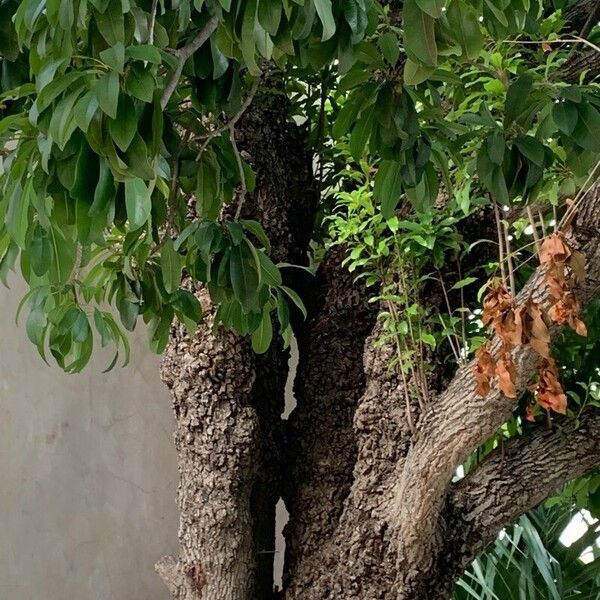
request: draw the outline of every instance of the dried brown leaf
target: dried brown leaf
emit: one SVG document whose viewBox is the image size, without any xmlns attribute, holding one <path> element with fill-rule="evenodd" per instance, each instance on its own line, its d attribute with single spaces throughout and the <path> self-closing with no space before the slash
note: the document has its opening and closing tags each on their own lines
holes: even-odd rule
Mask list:
<svg viewBox="0 0 600 600">
<path fill-rule="evenodd" d="M 513 399 L 517 397 L 517 393 L 515 384 L 516 380 L 516 370 L 509 352 L 505 352 L 497 362 L 495 371 L 498 378 L 498 385 L 503 394 L 507 397 Z"/>
</svg>

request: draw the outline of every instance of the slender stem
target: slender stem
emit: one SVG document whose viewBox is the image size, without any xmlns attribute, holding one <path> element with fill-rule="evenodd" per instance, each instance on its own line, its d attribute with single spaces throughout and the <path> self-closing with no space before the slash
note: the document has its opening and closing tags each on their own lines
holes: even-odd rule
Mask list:
<svg viewBox="0 0 600 600">
<path fill-rule="evenodd" d="M 452 353 L 457 363 L 460 363 L 460 354 L 455 345 L 455 341 L 452 339 L 452 335 L 451 335 L 447 333 L 445 335 L 450 345 Z M 441 315 L 438 315 L 440 322 L 443 327 L 445 327 L 445 325 Z"/>
<path fill-rule="evenodd" d="M 464 286 L 460 286 L 460 290 L 461 312 L 460 310 L 461 318 L 461 330 L 462 338 L 461 342 L 462 346 L 466 353 L 467 344 L 466 325 L 465 309 Z M 463 279 L 462 274 L 461 262 L 459 257 L 457 256 L 456 260 L 457 266 L 457 270 L 460 282 Z"/>
<path fill-rule="evenodd" d="M 512 258 L 512 254 L 510 244 L 510 238 L 509 227 L 508 222 L 504 221 L 504 238 L 506 246 L 507 259 L 507 263 L 510 286 L 510 292 L 514 298 L 516 291 L 514 272 L 514 267 Z"/>
<path fill-rule="evenodd" d="M 420 376 L 418 377 L 413 364 L 411 361 L 411 370 L 415 383 L 419 404 L 422 409 L 427 402 L 427 398 L 424 391 L 423 384 Z M 408 286 L 407 285 L 402 266 L 400 266 L 399 271 L 401 281 L 402 291 L 404 295 L 404 301 L 406 306 L 409 306 Z M 415 337 L 411 318 L 409 315 L 407 319 L 412 346 L 416 356 L 416 350 L 419 346 L 421 338 L 420 331 L 419 332 L 419 344 Z M 420 374 L 422 371 L 422 363 L 423 361 L 422 352 L 419 352 L 419 364 L 417 370 Z M 399 249 L 395 240 L 395 244 L 398 252 L 398 256 L 400 256 Z"/>
<path fill-rule="evenodd" d="M 497 230 L 498 241 L 499 251 L 499 260 L 501 272 L 502 282 L 506 288 L 507 283 L 506 268 L 504 262 L 504 237 L 502 231 L 502 225 L 499 212 L 498 206 L 495 200 L 492 197 L 492 202 L 494 209 L 494 213 L 496 222 Z"/>
<path fill-rule="evenodd" d="M 537 210 L 538 214 L 542 231 L 544 238 L 547 234 L 547 230 L 546 228 L 544 216 L 541 210 Z"/>
<path fill-rule="evenodd" d="M 247 187 L 243 164 L 240 153 L 235 140 L 235 130 L 232 125 L 230 128 L 230 138 L 235 157 L 240 179 L 240 190 L 238 199 L 238 203 L 235 215 L 235 220 L 238 220 L 240 216 L 247 192 Z"/>
<path fill-rule="evenodd" d="M 574 34 L 572 38 L 566 38 L 547 40 L 541 40 L 537 41 L 533 40 L 504 40 L 504 43 L 514 44 L 535 45 L 549 44 L 560 43 L 581 43 L 586 45 L 594 49 L 595 51 L 600 52 L 600 47 L 594 44 L 588 40 L 582 38 Z"/>
<path fill-rule="evenodd" d="M 217 27 L 219 22 L 217 17 L 213 16 L 188 44 L 174 51 L 175 56 L 179 59 L 176 67 L 163 92 L 161 100 L 161 106 L 164 111 L 178 84 L 185 63 L 210 37 Z"/>
<path fill-rule="evenodd" d="M 452 310 L 447 291 L 443 278 L 441 271 L 438 269 L 439 280 L 442 288 L 443 294 L 448 312 L 451 317 L 452 315 Z M 456 351 L 456 358 L 458 363 L 461 364 L 461 358 L 460 351 Z M 453 332 L 454 337 L 456 342 L 460 342 L 455 332 Z M 443 325 L 443 321 L 440 315 L 440 319 Z M 450 339 L 450 336 L 447 337 Z M 460 343 L 459 346 L 460 349 Z"/>
<path fill-rule="evenodd" d="M 148 43 L 153 46 L 154 43 L 154 35 L 156 19 L 158 7 L 158 0 L 153 0 L 151 11 L 151 15 L 149 24 L 148 39 Z"/>
<path fill-rule="evenodd" d="M 541 242 L 538 234 L 537 227 L 537 223 L 536 223 L 530 206 L 527 204 L 526 208 L 529 224 L 532 228 L 532 232 L 537 252 L 539 254 L 541 247 Z"/>
</svg>

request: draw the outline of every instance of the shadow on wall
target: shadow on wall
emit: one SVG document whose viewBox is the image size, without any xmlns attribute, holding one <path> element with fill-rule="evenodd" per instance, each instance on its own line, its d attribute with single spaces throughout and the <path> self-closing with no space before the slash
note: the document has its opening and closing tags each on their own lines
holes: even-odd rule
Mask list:
<svg viewBox="0 0 600 600">
<path fill-rule="evenodd" d="M 176 456 L 171 436 L 174 425 L 168 392 L 159 379 L 159 358 L 150 352 L 143 332 L 136 332 L 130 366 L 102 374 L 112 356 L 97 349 L 83 374 L 66 376 L 58 367 L 46 365 L 27 338 L 24 325 L 15 326 L 16 309 L 25 289 L 13 276 L 12 290 L 0 289 L 0 334 L 3 341 L 0 365 L 0 598 L 15 600 L 63 600 L 68 597 L 83 600 L 165 600 L 169 594 L 152 567 L 163 554 L 177 552 L 177 516 L 175 498 L 177 483 Z"/>
</svg>

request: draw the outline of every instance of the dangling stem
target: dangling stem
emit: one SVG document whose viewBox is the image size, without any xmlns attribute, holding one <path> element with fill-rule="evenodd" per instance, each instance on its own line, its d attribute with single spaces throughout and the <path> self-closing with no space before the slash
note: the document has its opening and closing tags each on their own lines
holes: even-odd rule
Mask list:
<svg viewBox="0 0 600 600">
<path fill-rule="evenodd" d="M 510 242 L 509 226 L 507 222 L 504 222 L 504 238 L 506 246 L 507 260 L 508 272 L 509 276 L 510 288 L 510 292 L 514 298 L 516 291 L 513 263 Z"/>
<path fill-rule="evenodd" d="M 537 227 L 537 223 L 536 223 L 530 206 L 528 205 L 526 208 L 529 223 L 532 228 L 533 237 L 535 242 L 536 248 L 537 253 L 539 254 L 541 246 L 541 242 L 538 234 Z"/>
<path fill-rule="evenodd" d="M 545 225 L 545 221 L 542 213 L 538 208 L 538 215 L 540 219 L 540 222 L 543 236 L 545 237 L 547 234 L 546 226 Z"/>
<path fill-rule="evenodd" d="M 496 222 L 499 251 L 499 261 L 501 273 L 502 282 L 505 288 L 507 286 L 507 278 L 505 265 L 504 260 L 504 237 L 502 229 L 502 225 L 499 212 L 498 206 L 495 200 L 492 197 L 492 202 L 494 209 L 494 213 Z"/>
</svg>

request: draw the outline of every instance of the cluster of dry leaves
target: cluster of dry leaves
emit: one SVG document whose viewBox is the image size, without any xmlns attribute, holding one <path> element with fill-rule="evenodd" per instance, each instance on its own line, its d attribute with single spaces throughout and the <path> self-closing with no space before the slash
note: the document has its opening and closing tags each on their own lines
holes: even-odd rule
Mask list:
<svg viewBox="0 0 600 600">
<path fill-rule="evenodd" d="M 567 324 L 584 337 L 587 333 L 585 325 L 580 318 L 580 305 L 573 292 L 574 286 L 585 278 L 585 258 L 582 253 L 571 248 L 562 233 L 555 233 L 545 239 L 539 251 L 540 263 L 544 269 L 544 277 L 551 303 L 547 313 L 542 306 L 530 297 L 524 302 L 518 304 L 500 280 L 493 281 L 484 299 L 482 320 L 485 326 L 496 334 L 502 343 L 497 357 L 491 354 L 489 342 L 477 350 L 474 371 L 477 393 L 485 397 L 490 390 L 492 381 L 495 375 L 500 391 L 509 398 L 517 398 L 516 384 L 517 371 L 511 353 L 517 346 L 530 345 L 540 356 L 539 381 L 530 388 L 534 391 L 538 403 L 542 408 L 565 414 L 567 407 L 567 399 L 560 383 L 556 364 L 550 355 L 550 334 L 548 326 L 549 321 L 559 324 Z M 527 418 L 533 420 L 532 408 L 528 407 Z"/>
</svg>

